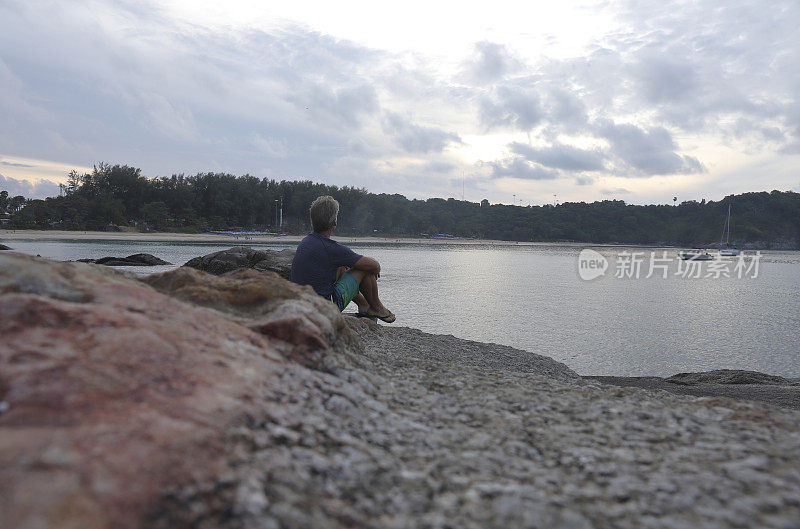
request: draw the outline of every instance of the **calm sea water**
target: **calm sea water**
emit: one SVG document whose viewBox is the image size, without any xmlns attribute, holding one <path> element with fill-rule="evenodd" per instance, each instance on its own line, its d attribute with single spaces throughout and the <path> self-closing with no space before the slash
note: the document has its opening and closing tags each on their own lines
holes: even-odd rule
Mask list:
<svg viewBox="0 0 800 529">
<path fill-rule="evenodd" d="M 675 249 L 594 248 L 610 263 L 605 275 L 589 282 L 579 277 L 578 258 L 582 247 L 558 245 L 352 244 L 356 252 L 378 258 L 384 270 L 379 285 L 385 305 L 398 315 L 398 325 L 485 342 L 500 343 L 552 357 L 584 375 L 667 376 L 681 372 L 726 368 L 754 370 L 791 377 L 800 377 L 800 252 L 763 252 L 755 268 L 752 256 L 743 262 L 751 269 L 736 271 L 733 262 L 727 266 L 730 277 L 718 276 L 705 262 L 698 278 L 679 275 Z M 59 260 L 150 253 L 180 266 L 193 257 L 228 248 L 238 243 L 216 244 L 114 241 L 34 241 L 14 240 L 6 243 L 17 251 Z M 668 267 L 647 278 L 653 251 L 659 260 L 666 251 L 667 260 L 651 262 Z M 632 258 L 641 261 L 639 278 L 622 252 L 642 252 Z M 251 244 L 255 248 L 283 249 L 294 244 Z M 138 273 L 154 273 L 174 266 L 132 269 Z"/>
</svg>

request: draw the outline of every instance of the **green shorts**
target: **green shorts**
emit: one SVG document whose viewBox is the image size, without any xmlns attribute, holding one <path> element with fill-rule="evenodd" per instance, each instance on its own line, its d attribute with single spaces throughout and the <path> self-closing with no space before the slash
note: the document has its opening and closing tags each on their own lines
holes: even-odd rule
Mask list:
<svg viewBox="0 0 800 529">
<path fill-rule="evenodd" d="M 345 272 L 334 284 L 333 294 L 331 296 L 331 301 L 335 303 L 341 312 L 348 305 L 359 292 L 359 284 L 357 279 L 350 272 Z"/>
</svg>

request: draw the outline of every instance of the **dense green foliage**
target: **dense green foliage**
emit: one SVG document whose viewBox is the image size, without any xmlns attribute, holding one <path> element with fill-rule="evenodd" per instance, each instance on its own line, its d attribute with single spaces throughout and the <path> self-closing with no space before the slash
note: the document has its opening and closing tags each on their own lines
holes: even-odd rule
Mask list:
<svg viewBox="0 0 800 529">
<path fill-rule="evenodd" d="M 238 227 L 276 231 L 282 204 L 282 232 L 299 234 L 308 231 L 307 207 L 316 196 L 331 194 L 341 203 L 338 235 L 414 236 L 447 233 L 455 236 L 520 241 L 546 241 L 565 240 L 582 242 L 693 245 L 709 246 L 719 241 L 728 206 L 733 205 L 732 242 L 769 244 L 776 243 L 797 247 L 800 240 L 800 193 L 774 191 L 729 196 L 718 202 L 684 202 L 677 206 L 659 205 L 635 206 L 617 200 L 527 207 L 474 203 L 449 199 L 409 200 L 400 195 L 372 194 L 363 189 L 331 186 L 304 181 L 279 181 L 215 173 L 152 178 L 143 177 L 140 170 L 126 166 L 101 164 L 88 174 L 71 173 L 63 196 L 37 200 L 27 200 L 0 192 L 0 215 L 6 226 L 14 228 L 104 230 L 111 226 L 135 226 L 145 230 L 200 231 Z"/>
</svg>

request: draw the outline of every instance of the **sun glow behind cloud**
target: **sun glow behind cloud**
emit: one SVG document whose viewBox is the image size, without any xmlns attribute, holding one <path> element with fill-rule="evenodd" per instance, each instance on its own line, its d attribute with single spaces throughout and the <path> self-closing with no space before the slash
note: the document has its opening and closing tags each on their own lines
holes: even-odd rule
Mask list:
<svg viewBox="0 0 800 529">
<path fill-rule="evenodd" d="M 597 39 L 614 26 L 614 19 L 609 13 L 596 10 L 597 2 L 551 2 L 539 0 L 522 3 L 504 0 L 466 6 L 465 2 L 413 0 L 394 5 L 365 0 L 337 2 L 313 1 L 279 2 L 266 3 L 254 0 L 235 0 L 222 3 L 210 1 L 170 0 L 162 3 L 172 16 L 205 27 L 234 29 L 249 28 L 276 30 L 286 23 L 303 24 L 313 30 L 375 49 L 396 53 L 416 52 L 456 66 L 469 54 L 474 43 L 485 40 L 510 44 L 532 59 L 540 55 L 562 58 L 580 55 Z"/>
<path fill-rule="evenodd" d="M 89 167 L 50 161 L 10 156 L 0 153 L 0 173 L 7 177 L 31 183 L 36 183 L 42 180 L 47 180 L 56 184 L 62 183 L 66 183 L 68 173 L 73 170 L 80 172 L 91 172 L 93 168 Z"/>
</svg>

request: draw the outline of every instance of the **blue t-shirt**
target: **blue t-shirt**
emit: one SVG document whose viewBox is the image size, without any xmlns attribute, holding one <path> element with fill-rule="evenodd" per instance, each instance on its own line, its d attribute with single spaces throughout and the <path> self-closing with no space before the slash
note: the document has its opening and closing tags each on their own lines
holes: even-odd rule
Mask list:
<svg viewBox="0 0 800 529">
<path fill-rule="evenodd" d="M 362 256 L 354 252 L 347 247 L 334 241 L 322 234 L 314 232 L 306 236 L 299 244 L 292 262 L 291 281 L 301 285 L 311 285 L 317 293 L 329 299 L 333 292 L 333 284 L 336 280 L 336 271 L 341 266 L 352 267 Z"/>
</svg>

